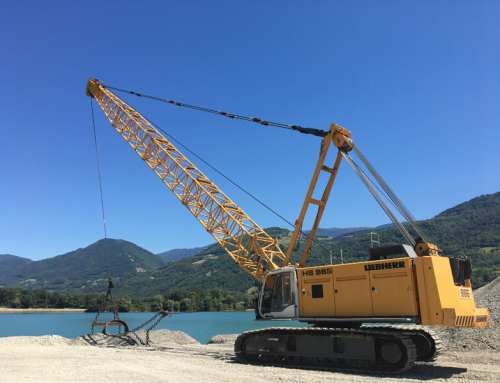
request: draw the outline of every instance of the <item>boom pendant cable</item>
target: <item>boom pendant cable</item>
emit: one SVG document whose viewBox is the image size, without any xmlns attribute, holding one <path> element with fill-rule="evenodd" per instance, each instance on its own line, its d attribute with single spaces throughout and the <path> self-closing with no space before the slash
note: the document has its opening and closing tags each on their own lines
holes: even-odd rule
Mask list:
<svg viewBox="0 0 500 383">
<path fill-rule="evenodd" d="M 388 185 L 382 177 L 375 169 L 361 151 L 355 145 L 353 150 L 365 165 L 368 170 L 374 177 L 383 190 L 388 199 L 392 202 L 395 207 L 401 214 L 412 228 L 420 239 L 427 242 L 423 233 L 416 223 L 416 220 L 409 210 L 407 209 L 403 203 L 396 195 Z"/>
<path fill-rule="evenodd" d="M 344 158 L 365 185 L 376 201 L 403 236 L 412 246 L 415 246 L 415 241 L 408 231 L 406 229 L 403 224 L 399 222 L 397 218 L 384 202 L 381 195 L 377 191 L 376 185 L 372 181 L 355 161 L 350 157 L 348 153 L 342 153 Z"/>
<path fill-rule="evenodd" d="M 101 213 L 102 220 L 103 224 L 104 238 L 107 239 L 107 230 L 105 214 L 103 193 L 101 168 L 100 164 L 96 130 L 94 113 L 93 98 L 90 98 L 91 116 L 92 127 L 93 139 L 95 150 L 96 162 L 96 166 L 98 182 L 98 187 L 100 199 Z"/>
<path fill-rule="evenodd" d="M 155 96 L 148 95 L 134 91 L 105 85 L 103 84 L 104 87 L 111 90 L 157 101 L 176 106 L 213 114 L 225 117 L 230 119 L 234 119 L 246 121 L 258 124 L 262 126 L 267 126 L 274 127 L 296 131 L 302 133 L 321 137 L 325 137 L 329 132 L 315 128 L 309 128 L 298 125 L 274 122 L 256 117 L 254 117 L 218 110 L 211 108 L 189 104 L 170 99 L 167 99 Z"/>
</svg>

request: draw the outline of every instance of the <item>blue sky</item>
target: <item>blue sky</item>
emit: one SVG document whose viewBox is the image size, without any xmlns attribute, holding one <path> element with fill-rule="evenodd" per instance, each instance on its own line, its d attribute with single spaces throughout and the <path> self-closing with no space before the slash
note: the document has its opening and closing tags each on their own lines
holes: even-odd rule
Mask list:
<svg viewBox="0 0 500 383">
<path fill-rule="evenodd" d="M 326 129 L 334 121 L 352 130 L 355 140 L 417 218 L 428 218 L 453 205 L 481 194 L 499 191 L 500 57 L 500 3 L 490 1 L 397 2 L 393 1 L 293 1 L 257 2 L 245 1 L 137 2 L 127 1 L 43 2 L 11 1 L 0 5 L 1 84 L 0 101 L 2 149 L 0 153 L 0 252 L 38 259 L 56 255 L 87 245 L 102 237 L 88 98 L 84 94 L 86 79 L 94 76 L 112 85 L 265 118 Z M 319 150 L 319 139 L 281 130 L 269 129 L 129 98 L 131 104 L 292 221 L 298 214 Z M 110 237 L 127 239 L 153 251 L 211 243 L 211 238 L 109 126 L 97 110 L 97 126 Z M 344 163 L 321 226 L 325 227 L 368 226 L 388 222 L 362 185 Z M 274 217 L 211 172 L 205 172 L 262 226 L 284 225 Z"/>
</svg>

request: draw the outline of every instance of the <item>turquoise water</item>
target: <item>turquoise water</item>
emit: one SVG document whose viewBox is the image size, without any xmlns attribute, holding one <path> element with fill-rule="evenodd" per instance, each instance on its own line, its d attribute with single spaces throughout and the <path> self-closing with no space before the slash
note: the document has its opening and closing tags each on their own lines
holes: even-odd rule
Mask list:
<svg viewBox="0 0 500 383">
<path fill-rule="evenodd" d="M 253 312 L 200 312 L 198 313 L 174 313 L 163 319 L 157 328 L 162 329 L 179 330 L 187 333 L 202 343 L 206 343 L 213 336 L 219 334 L 239 333 L 243 331 L 267 327 L 304 326 L 304 324 L 294 321 L 256 321 Z M 0 337 L 11 336 L 34 336 L 55 334 L 70 338 L 74 338 L 83 334 L 90 332 L 90 325 L 95 315 L 90 313 L 44 313 L 42 314 L 0 314 Z M 127 322 L 131 329 L 151 317 L 154 313 L 124 313 L 119 316 Z"/>
</svg>

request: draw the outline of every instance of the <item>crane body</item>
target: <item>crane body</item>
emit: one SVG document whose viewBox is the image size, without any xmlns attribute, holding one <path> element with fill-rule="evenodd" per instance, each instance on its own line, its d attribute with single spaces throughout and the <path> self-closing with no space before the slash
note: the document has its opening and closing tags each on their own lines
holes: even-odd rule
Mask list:
<svg viewBox="0 0 500 383">
<path fill-rule="evenodd" d="M 142 115 L 114 94 L 96 79 L 87 82 L 87 94 L 95 99 L 118 134 L 126 141 L 238 265 L 262 283 L 257 306 L 258 317 L 264 319 L 295 319 L 312 325 L 305 328 L 270 328 L 242 333 L 235 342 L 235 352 L 242 360 L 265 363 L 318 364 L 350 370 L 396 373 L 409 369 L 415 361 L 432 361 L 439 352 L 439 340 L 433 332 L 421 326 L 434 326 L 484 328 L 488 326 L 489 314 L 487 309 L 476 307 L 472 291 L 469 261 L 442 256 L 437 246 L 424 240 L 411 215 L 374 170 L 374 175 L 418 234 L 415 240 L 377 196 L 377 192 L 348 155 L 353 149 L 368 167 L 372 168 L 353 142 L 349 130 L 335 124 L 325 133 L 318 161 L 286 253 L 281 250 L 276 240 L 269 235 L 226 195 Z M 306 266 L 314 238 L 343 158 L 350 164 L 409 243 L 397 247 L 372 249 L 369 260 L 352 263 L 314 266 Z M 307 235 L 304 253 L 299 262 L 293 261 L 293 252 L 301 236 L 304 218 L 311 205 L 317 208 L 312 230 Z M 328 180 L 319 199 L 314 198 L 320 172 L 328 172 Z M 326 164 L 327 153 L 332 148 L 338 150 L 332 167 Z"/>
<path fill-rule="evenodd" d="M 488 319 L 488 310 L 475 307 L 471 287 L 454 276 L 447 257 L 435 256 L 412 257 L 408 254 L 404 257 L 343 264 L 317 266 L 300 268 L 288 267 L 269 272 L 261 294 L 259 310 L 262 317 L 272 319 L 295 319 L 316 324 L 324 324 L 328 322 L 341 324 L 385 322 L 404 323 L 417 323 L 427 326 L 443 325 L 449 327 L 486 327 Z"/>
</svg>

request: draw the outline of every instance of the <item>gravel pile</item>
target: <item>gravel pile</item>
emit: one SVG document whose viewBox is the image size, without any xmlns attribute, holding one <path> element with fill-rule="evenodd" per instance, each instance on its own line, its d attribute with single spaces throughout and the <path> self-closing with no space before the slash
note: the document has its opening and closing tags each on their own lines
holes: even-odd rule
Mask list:
<svg viewBox="0 0 500 383">
<path fill-rule="evenodd" d="M 498 277 L 488 284 L 474 291 L 474 295 L 477 307 L 485 307 L 489 309 L 490 313 L 490 328 L 482 330 L 480 329 L 449 329 L 437 331 L 441 338 L 446 349 L 450 350 L 459 351 L 479 350 L 486 351 L 495 351 L 500 350 L 500 277 Z"/>
<path fill-rule="evenodd" d="M 89 345 L 114 347 L 137 346 L 146 346 L 146 331 L 139 331 L 136 333 L 131 333 L 121 336 L 110 336 L 99 333 L 95 334 L 89 334 L 76 338 L 73 342 L 73 344 L 80 345 Z M 150 346 L 158 346 L 156 347 L 166 346 L 174 344 L 178 345 L 199 344 L 199 342 L 182 331 L 173 331 L 163 329 L 159 330 L 155 330 L 150 332 L 149 336 Z"/>
<path fill-rule="evenodd" d="M 198 341 L 187 334 L 181 331 L 174 331 L 163 329 L 158 330 L 150 331 L 150 342 L 152 345 L 159 346 L 167 345 L 172 343 L 181 345 L 194 344 L 199 344 Z M 137 334 L 144 340 L 146 336 L 145 331 L 139 331 Z"/>
</svg>

